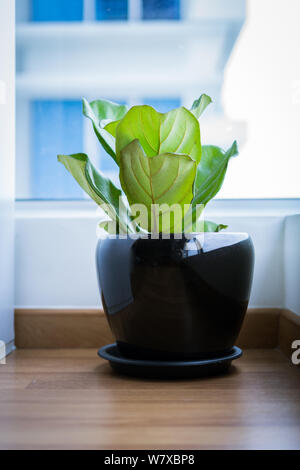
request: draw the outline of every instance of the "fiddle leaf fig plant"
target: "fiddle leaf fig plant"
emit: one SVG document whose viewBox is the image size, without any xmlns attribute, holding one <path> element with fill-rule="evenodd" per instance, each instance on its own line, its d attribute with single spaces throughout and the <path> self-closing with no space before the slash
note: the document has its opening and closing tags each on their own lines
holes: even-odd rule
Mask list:
<svg viewBox="0 0 300 470">
<path fill-rule="evenodd" d="M 105 212 L 109 221 L 114 222 L 116 233 L 157 232 L 177 233 L 185 230 L 217 232 L 228 226 L 208 221 L 199 222 L 202 210 L 219 191 L 224 180 L 230 158 L 238 154 L 237 142 L 233 143 L 229 150 L 225 151 L 218 147 L 209 145 L 202 146 L 199 119 L 206 108 L 212 101 L 210 97 L 204 94 L 193 103 L 190 110 L 182 106 L 167 113 L 159 113 L 149 105 L 135 106 L 131 108 L 104 100 L 89 102 L 83 98 L 83 114 L 90 119 L 99 142 L 106 152 L 116 163 L 119 174 L 120 187 L 115 186 L 111 181 L 99 172 L 86 154 L 59 155 L 58 159 L 72 175 L 83 189 Z M 111 224 L 104 222 L 101 226 L 111 233 Z M 137 212 L 142 212 L 143 207 L 146 215 L 137 217 Z M 179 209 L 180 216 L 175 217 L 175 209 Z"/>
</svg>

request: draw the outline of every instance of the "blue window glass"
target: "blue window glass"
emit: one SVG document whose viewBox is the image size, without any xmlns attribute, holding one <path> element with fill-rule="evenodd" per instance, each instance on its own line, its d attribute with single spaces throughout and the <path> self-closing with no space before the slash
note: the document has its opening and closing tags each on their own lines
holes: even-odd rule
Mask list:
<svg viewBox="0 0 300 470">
<path fill-rule="evenodd" d="M 40 22 L 47 21 L 51 22 L 68 21 L 81 21 L 83 18 L 83 0 L 31 0 L 31 17 L 32 21 Z"/>
<path fill-rule="evenodd" d="M 128 0 L 96 0 L 96 20 L 108 21 L 123 20 L 128 20 Z"/>
<path fill-rule="evenodd" d="M 143 0 L 143 20 L 180 20 L 180 0 Z"/>
<path fill-rule="evenodd" d="M 106 174 L 106 176 L 109 176 L 108 173 L 119 172 L 119 169 L 117 165 L 111 156 L 105 152 L 105 151 L 101 146 L 100 153 L 100 164 L 99 168 L 102 173 Z"/>
<path fill-rule="evenodd" d="M 144 98 L 144 104 L 151 106 L 161 113 L 165 113 L 173 109 L 177 108 L 181 106 L 181 102 L 180 98 L 169 98 L 165 99 L 157 98 Z"/>
<path fill-rule="evenodd" d="M 77 183 L 61 164 L 57 163 L 57 155 L 77 153 L 83 148 L 83 127 L 82 106 L 80 101 L 37 100 L 31 102 L 31 161 L 30 165 L 31 181 L 31 197 L 39 199 L 63 198 L 83 198 L 83 192 Z"/>
</svg>

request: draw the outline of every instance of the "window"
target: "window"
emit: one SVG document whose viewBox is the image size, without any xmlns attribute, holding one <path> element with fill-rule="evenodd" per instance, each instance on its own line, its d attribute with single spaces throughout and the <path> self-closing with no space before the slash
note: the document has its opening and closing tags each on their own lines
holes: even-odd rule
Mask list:
<svg viewBox="0 0 300 470">
<path fill-rule="evenodd" d="M 84 16 L 84 8 L 85 0 L 72 0 L 72 4 L 69 0 L 31 0 L 30 9 L 30 20 L 38 22 L 77 21 L 82 21 Z M 180 20 L 180 0 L 142 0 L 142 20 Z M 129 12 L 129 4 L 130 0 L 91 0 L 95 3 L 96 19 L 102 21 L 127 20 Z M 134 1 L 133 6 L 138 2 Z"/>
<path fill-rule="evenodd" d="M 214 143 L 226 147 L 235 136 L 243 138 L 243 126 L 233 126 L 225 117 L 221 98 L 225 68 L 245 18 L 245 0 L 216 0 L 71 0 L 17 0 L 17 160 L 16 191 L 18 199 L 82 199 L 87 197 L 55 158 L 58 153 L 87 153 L 97 167 L 116 182 L 118 169 L 115 163 L 101 148 L 93 132 L 91 123 L 81 115 L 81 98 L 93 99 L 102 98 L 131 105 L 147 103 L 162 113 L 181 105 L 188 106 L 204 91 L 213 97 L 214 103 L 203 119 L 202 126 L 203 143 Z"/>
<path fill-rule="evenodd" d="M 116 20 L 128 20 L 128 0 L 96 0 L 96 19 L 99 20 L 113 21 Z"/>
<path fill-rule="evenodd" d="M 181 106 L 181 102 L 180 98 L 169 98 L 165 99 L 155 98 L 148 97 L 150 98 L 144 98 L 143 100 L 143 104 L 146 104 L 151 106 L 155 108 L 158 112 L 165 113 L 173 109 L 177 108 Z"/>
<path fill-rule="evenodd" d="M 143 0 L 143 19 L 146 20 L 180 20 L 180 0 Z"/>
<path fill-rule="evenodd" d="M 31 127 L 30 154 L 32 159 L 30 163 L 31 173 L 31 190 L 33 198 L 67 198 L 69 197 L 78 198 L 82 197 L 83 193 L 78 185 L 72 178 L 66 178 L 64 169 L 59 166 L 53 156 L 60 153 L 67 154 L 77 153 L 79 149 L 83 148 L 83 127 L 82 106 L 80 101 L 42 100 L 35 100 L 31 102 L 31 113 L 30 117 Z"/>
<path fill-rule="evenodd" d="M 70 0 L 53 0 L 49 1 L 41 0 L 32 0 L 31 5 L 31 20 L 39 22 L 42 21 L 81 21 L 83 18 L 83 0 L 72 0 L 72 6 L 70 9 Z"/>
</svg>

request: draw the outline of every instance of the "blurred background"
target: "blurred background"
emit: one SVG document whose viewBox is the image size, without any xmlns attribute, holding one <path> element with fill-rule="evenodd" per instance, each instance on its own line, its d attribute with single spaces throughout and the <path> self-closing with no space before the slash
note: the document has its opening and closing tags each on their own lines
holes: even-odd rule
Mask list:
<svg viewBox="0 0 300 470">
<path fill-rule="evenodd" d="M 117 168 L 112 159 L 102 152 L 92 131 L 90 123 L 82 117 L 81 100 L 83 96 L 90 100 L 102 98 L 133 105 L 147 103 L 163 113 L 181 105 L 189 107 L 195 98 L 204 92 L 210 95 L 214 102 L 201 120 L 202 142 L 227 147 L 237 138 L 242 155 L 230 163 L 230 174 L 218 198 L 278 198 L 299 197 L 299 170 L 298 141 L 300 114 L 300 61 L 296 49 L 299 37 L 297 18 L 281 1 L 274 0 L 106 0 L 16 0 L 17 34 L 17 158 L 16 193 L 17 199 L 83 199 L 85 195 L 63 168 L 56 163 L 56 154 L 86 152 L 103 172 L 116 181 Z"/>
<path fill-rule="evenodd" d="M 86 152 L 101 170 L 116 181 L 117 168 L 113 160 L 102 151 L 91 129 L 91 123 L 82 116 L 81 97 L 85 97 L 90 100 L 102 98 L 132 105 L 147 103 L 162 113 L 182 105 L 189 107 L 200 94 L 204 92 L 210 95 L 214 102 L 202 121 L 202 141 L 226 147 L 237 137 L 242 148 L 246 137 L 245 122 L 238 119 L 234 121 L 226 116 L 222 100 L 225 70 L 233 50 L 238 41 L 247 16 L 246 0 L 71 0 L 17 0 L 17 156 L 16 195 L 18 199 L 80 199 L 85 197 L 84 193 L 56 160 L 56 154 Z"/>
</svg>

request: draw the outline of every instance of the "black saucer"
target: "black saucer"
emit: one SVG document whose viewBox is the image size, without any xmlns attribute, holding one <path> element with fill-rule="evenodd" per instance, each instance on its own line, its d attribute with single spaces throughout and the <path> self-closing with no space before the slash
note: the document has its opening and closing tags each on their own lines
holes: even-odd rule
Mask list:
<svg viewBox="0 0 300 470">
<path fill-rule="evenodd" d="M 221 357 L 204 360 L 167 361 L 151 360 L 146 360 L 130 359 L 123 356 L 119 353 L 116 343 L 102 347 L 97 354 L 104 359 L 108 360 L 113 370 L 121 374 L 130 376 L 167 379 L 172 378 L 191 378 L 200 377 L 225 373 L 230 367 L 232 360 L 239 359 L 242 355 L 242 350 L 235 346 L 228 355 Z"/>
</svg>

